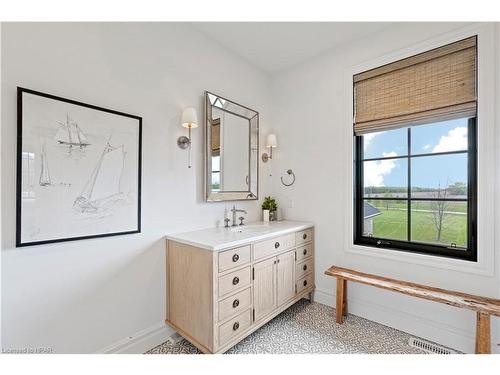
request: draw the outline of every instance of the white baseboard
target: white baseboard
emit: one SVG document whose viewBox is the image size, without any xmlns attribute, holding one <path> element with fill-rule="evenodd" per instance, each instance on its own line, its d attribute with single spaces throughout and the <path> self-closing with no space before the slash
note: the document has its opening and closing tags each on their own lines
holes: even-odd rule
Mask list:
<svg viewBox="0 0 500 375">
<path fill-rule="evenodd" d="M 118 341 L 110 345 L 99 351 L 97 353 L 110 354 L 141 354 L 167 341 L 171 335 L 175 333 L 175 331 L 164 323 L 163 322 L 138 332 L 128 337 Z"/>
<path fill-rule="evenodd" d="M 348 297 L 348 305 L 349 313 L 365 318 L 408 333 L 466 353 L 474 353 L 475 341 L 475 327 L 471 327 L 460 329 L 454 326 L 448 325 L 399 310 L 394 306 L 383 305 L 356 298 Z M 335 294 L 316 289 L 314 297 L 315 301 L 330 306 L 335 306 Z M 492 344 L 492 352 L 497 349 Z"/>
</svg>

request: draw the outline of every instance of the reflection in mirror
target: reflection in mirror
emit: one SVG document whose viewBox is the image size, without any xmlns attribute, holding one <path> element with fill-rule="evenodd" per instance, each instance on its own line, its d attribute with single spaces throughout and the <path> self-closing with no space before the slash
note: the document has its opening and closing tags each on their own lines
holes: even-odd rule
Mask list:
<svg viewBox="0 0 500 375">
<path fill-rule="evenodd" d="M 205 92 L 206 118 L 206 201 L 240 200 L 257 199 L 258 173 L 258 113 L 248 108 L 216 95 Z"/>
</svg>

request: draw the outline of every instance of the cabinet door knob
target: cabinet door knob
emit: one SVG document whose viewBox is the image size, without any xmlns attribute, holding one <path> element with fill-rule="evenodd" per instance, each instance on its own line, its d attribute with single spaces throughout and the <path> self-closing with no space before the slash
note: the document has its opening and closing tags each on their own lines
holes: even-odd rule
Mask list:
<svg viewBox="0 0 500 375">
<path fill-rule="evenodd" d="M 232 258 L 233 263 L 234 262 L 237 262 L 239 260 L 239 256 L 238 254 L 234 254 Z"/>
<path fill-rule="evenodd" d="M 307 286 L 307 280 L 304 280 L 303 285 L 304 287 Z"/>
<path fill-rule="evenodd" d="M 307 265 L 304 265 L 303 268 L 304 271 L 308 270 L 307 269 Z"/>
<path fill-rule="evenodd" d="M 233 301 L 233 305 L 232 303 L 233 308 L 235 308 L 239 306 L 239 301 L 240 300 L 236 299 Z"/>
<path fill-rule="evenodd" d="M 276 250 L 277 249 L 280 247 L 280 243 L 278 242 L 276 242 L 274 246 L 275 246 Z"/>
<path fill-rule="evenodd" d="M 234 331 L 238 330 L 239 326 L 239 322 L 235 322 L 233 325 L 233 329 Z"/>
<path fill-rule="evenodd" d="M 303 251 L 303 255 L 306 255 L 307 253 L 307 249 L 304 249 Z"/>
<path fill-rule="evenodd" d="M 237 285 L 239 282 L 239 277 L 236 276 L 233 278 L 233 282 L 232 280 L 233 285 Z"/>
<path fill-rule="evenodd" d="M 305 232 L 302 237 L 304 240 L 307 238 L 307 234 Z"/>
</svg>

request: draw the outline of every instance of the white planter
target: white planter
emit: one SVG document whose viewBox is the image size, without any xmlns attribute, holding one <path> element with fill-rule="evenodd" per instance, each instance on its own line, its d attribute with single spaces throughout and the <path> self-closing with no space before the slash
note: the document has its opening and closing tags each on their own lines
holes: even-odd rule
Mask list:
<svg viewBox="0 0 500 375">
<path fill-rule="evenodd" d="M 270 210 L 264 210 L 262 211 L 263 213 L 263 221 L 265 222 L 269 222 L 270 218 Z"/>
</svg>

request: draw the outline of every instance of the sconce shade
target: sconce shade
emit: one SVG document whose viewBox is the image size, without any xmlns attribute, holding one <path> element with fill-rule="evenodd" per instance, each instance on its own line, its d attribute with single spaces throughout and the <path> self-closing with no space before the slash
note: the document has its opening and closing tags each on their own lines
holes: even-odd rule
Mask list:
<svg viewBox="0 0 500 375">
<path fill-rule="evenodd" d="M 188 107 L 183 110 L 182 115 L 181 122 L 183 127 L 188 128 L 194 128 L 198 127 L 197 122 L 197 113 L 195 108 L 193 107 Z"/>
<path fill-rule="evenodd" d="M 277 138 L 275 134 L 270 134 L 267 136 L 267 140 L 266 147 L 276 148 L 278 146 L 277 143 Z"/>
</svg>

